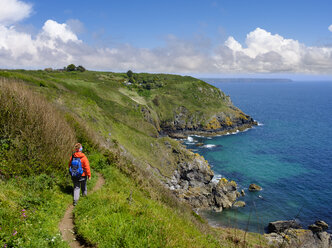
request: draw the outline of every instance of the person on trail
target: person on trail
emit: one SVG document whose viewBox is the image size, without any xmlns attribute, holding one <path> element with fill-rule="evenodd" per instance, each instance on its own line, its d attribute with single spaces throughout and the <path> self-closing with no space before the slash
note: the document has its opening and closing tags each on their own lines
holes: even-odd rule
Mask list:
<svg viewBox="0 0 332 248">
<path fill-rule="evenodd" d="M 75 207 L 80 196 L 80 188 L 82 191 L 82 195 L 85 196 L 87 195 L 87 179 L 90 180 L 91 178 L 91 174 L 89 162 L 87 158 L 83 152 L 82 153 L 83 148 L 81 144 L 77 143 L 74 147 L 72 155 L 70 158 L 69 164 L 70 172 L 71 172 L 71 166 L 73 166 L 72 160 L 77 160 L 77 158 L 79 158 L 81 166 L 82 170 L 83 168 L 83 173 L 77 176 L 73 176 L 73 173 L 71 173 L 72 179 L 74 187 L 73 192 L 73 204 Z"/>
</svg>

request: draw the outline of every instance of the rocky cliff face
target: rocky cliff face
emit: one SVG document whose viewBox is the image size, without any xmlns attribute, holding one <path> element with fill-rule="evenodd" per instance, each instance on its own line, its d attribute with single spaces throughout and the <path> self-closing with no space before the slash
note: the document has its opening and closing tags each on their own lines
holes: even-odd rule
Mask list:
<svg viewBox="0 0 332 248">
<path fill-rule="evenodd" d="M 237 184 L 233 181 L 229 182 L 227 179 L 223 178 L 218 181 L 213 180 L 214 174 L 206 160 L 201 156 L 185 149 L 183 146 L 177 149 L 173 149 L 173 153 L 177 158 L 177 168 L 171 178 L 167 180 L 166 185 L 171 190 L 181 199 L 189 203 L 193 208 L 206 209 L 213 209 L 216 211 L 221 211 L 226 208 L 230 208 L 240 194 L 237 190 Z"/>
<path fill-rule="evenodd" d="M 315 224 L 308 226 L 312 230 L 305 229 L 301 229 L 301 226 L 293 220 L 288 221 L 277 221 L 269 223 L 268 229 L 269 233 L 264 235 L 268 241 L 270 245 L 281 247 L 285 247 L 318 248 L 332 248 L 332 243 L 331 234 L 326 232 L 328 226 L 325 222 L 321 221 L 316 221 Z M 317 228 L 312 228 L 314 226 Z"/>
<path fill-rule="evenodd" d="M 172 120 L 163 121 L 160 126 L 162 134 L 163 132 L 171 136 L 186 135 L 194 134 L 213 135 L 218 134 L 225 133 L 229 131 L 239 130 L 243 130 L 257 124 L 250 116 L 243 113 L 243 112 L 231 105 L 228 108 L 234 110 L 227 113 L 222 112 L 215 114 L 207 119 L 204 119 L 200 112 L 191 112 L 183 106 L 178 107 L 174 112 Z"/>
</svg>

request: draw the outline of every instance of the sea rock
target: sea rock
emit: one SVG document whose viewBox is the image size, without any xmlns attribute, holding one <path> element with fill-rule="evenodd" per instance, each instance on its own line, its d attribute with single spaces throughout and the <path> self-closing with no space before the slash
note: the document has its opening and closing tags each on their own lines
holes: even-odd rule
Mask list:
<svg viewBox="0 0 332 248">
<path fill-rule="evenodd" d="M 280 221 L 270 222 L 268 225 L 268 233 L 279 233 L 283 232 L 287 229 L 292 228 L 297 229 L 301 228 L 301 225 L 299 224 L 294 220 L 289 220 L 285 221 Z"/>
<path fill-rule="evenodd" d="M 260 191 L 263 189 L 258 185 L 254 184 L 250 184 L 249 187 L 249 191 L 253 191 L 252 192 L 256 191 Z"/>
<path fill-rule="evenodd" d="M 288 228 L 284 232 L 280 233 L 275 233 L 265 234 L 264 237 L 268 240 L 268 244 L 274 247 L 284 247 L 291 248 L 295 247 L 306 248 L 332 248 L 331 235 L 326 232 L 313 233 L 312 231 L 304 229 L 298 229 Z"/>
<path fill-rule="evenodd" d="M 204 143 L 196 143 L 195 146 L 200 147 L 204 145 Z"/>
<path fill-rule="evenodd" d="M 243 201 L 238 201 L 234 203 L 233 206 L 234 207 L 245 207 L 246 203 Z"/>
<path fill-rule="evenodd" d="M 327 223 L 321 220 L 316 221 L 314 224 L 308 226 L 308 230 L 309 228 L 313 233 L 317 233 L 322 232 L 327 230 L 329 226 L 328 225 Z"/>
<path fill-rule="evenodd" d="M 321 227 L 323 231 L 326 231 L 328 229 L 329 225 L 325 222 L 321 220 L 319 220 L 315 222 L 316 225 Z"/>
<path fill-rule="evenodd" d="M 195 208 L 205 209 L 213 209 L 219 212 L 226 208 L 231 208 L 236 200 L 239 193 L 237 190 L 237 184 L 233 181 L 228 181 L 227 179 L 223 178 L 217 182 L 213 180 L 212 181 L 214 174 L 206 160 L 202 156 L 193 153 L 184 148 L 178 147 L 176 153 L 172 152 L 178 157 L 177 169 L 173 173 L 172 177 L 168 179 L 165 185 L 181 199 L 185 201 Z"/>
<path fill-rule="evenodd" d="M 322 232 L 323 231 L 322 227 L 315 224 L 311 224 L 313 225 L 309 225 L 308 228 L 310 230 L 314 233 Z"/>
<path fill-rule="evenodd" d="M 241 192 L 241 196 L 245 196 L 245 192 L 242 188 Z"/>
</svg>

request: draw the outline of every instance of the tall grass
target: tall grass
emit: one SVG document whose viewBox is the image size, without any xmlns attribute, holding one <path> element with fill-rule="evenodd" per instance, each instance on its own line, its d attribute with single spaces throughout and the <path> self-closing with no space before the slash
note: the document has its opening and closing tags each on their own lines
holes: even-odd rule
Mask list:
<svg viewBox="0 0 332 248">
<path fill-rule="evenodd" d="M 75 133 L 72 127 L 66 121 L 60 113 L 43 97 L 35 93 L 22 83 L 16 80 L 0 79 L 0 174 L 8 177 L 19 174 L 28 175 L 44 173 L 52 174 L 54 172 L 64 171 L 64 167 L 72 147 L 75 141 Z"/>
</svg>

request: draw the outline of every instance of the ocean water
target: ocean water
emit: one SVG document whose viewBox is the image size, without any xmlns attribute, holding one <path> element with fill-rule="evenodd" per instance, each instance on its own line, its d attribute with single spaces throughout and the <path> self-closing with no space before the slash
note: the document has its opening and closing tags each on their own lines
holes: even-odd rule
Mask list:
<svg viewBox="0 0 332 248">
<path fill-rule="evenodd" d="M 208 79 L 207 82 L 219 88 L 231 97 L 233 103 L 261 124 L 247 131 L 235 134 L 210 138 L 192 137 L 194 142 L 201 142 L 205 145 L 199 148 L 190 142 L 187 146 L 205 157 L 211 165 L 216 177 L 225 177 L 237 182 L 240 190 L 244 189 L 247 196 L 238 198 L 248 204 L 243 208 L 227 210 L 220 213 L 209 211 L 202 212 L 212 225 L 229 226 L 262 233 L 270 221 L 296 219 L 305 227 L 317 220 L 325 220 L 330 226 L 329 232 L 331 232 L 332 218 L 332 82 L 261 82 L 243 83 L 239 82 L 223 83 L 218 83 L 218 79 Z M 261 186 L 263 190 L 259 192 L 249 192 L 248 187 L 252 182 Z"/>
</svg>

